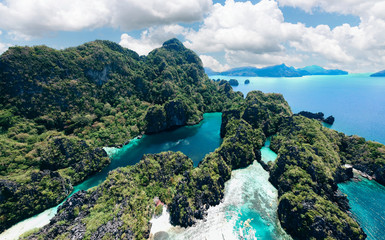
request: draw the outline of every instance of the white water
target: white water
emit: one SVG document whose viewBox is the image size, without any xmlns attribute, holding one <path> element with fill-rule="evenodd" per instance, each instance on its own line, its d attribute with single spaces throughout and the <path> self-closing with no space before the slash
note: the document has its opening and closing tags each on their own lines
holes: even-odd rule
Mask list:
<svg viewBox="0 0 385 240">
<path fill-rule="evenodd" d="M 225 185 L 225 195 L 222 203 L 214 207 L 210 207 L 206 219 L 198 222 L 193 226 L 189 228 L 172 227 L 169 222 L 169 215 L 165 210 L 160 218 L 153 220 L 153 226 L 151 230 L 154 240 L 162 240 L 167 239 L 171 240 L 184 239 L 217 239 L 221 240 L 244 239 L 291 239 L 280 226 L 276 213 L 277 209 L 277 199 L 278 195 L 277 190 L 268 182 L 269 174 L 255 161 L 252 165 L 246 168 L 233 171 L 231 179 Z"/>
</svg>

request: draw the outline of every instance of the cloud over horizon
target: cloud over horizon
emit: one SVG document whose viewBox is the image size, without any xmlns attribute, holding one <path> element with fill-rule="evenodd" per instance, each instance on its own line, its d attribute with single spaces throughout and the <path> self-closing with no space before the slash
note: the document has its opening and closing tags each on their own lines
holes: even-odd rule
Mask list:
<svg viewBox="0 0 385 240">
<path fill-rule="evenodd" d="M 268 0 L 239 2 L 232 0 L 214 4 L 212 0 L 199 0 L 195 1 L 173 0 L 168 1 L 154 0 L 71 0 L 59 2 L 52 0 L 7 0 L 0 3 L 0 31 L 12 38 L 29 40 L 35 38 L 44 38 L 57 31 L 80 31 L 108 27 L 122 30 L 119 44 L 144 55 L 170 38 L 177 37 L 183 41 L 185 45 L 198 53 L 207 67 L 222 71 L 229 67 L 252 66 L 260 67 L 284 63 L 298 67 L 316 64 L 329 68 L 339 68 L 350 71 L 360 72 L 377 71 L 385 68 L 385 31 L 385 0 L 343 0 L 339 1 L 327 0 Z M 293 23 L 286 22 L 282 7 L 293 7 L 300 11 L 306 11 L 310 18 L 315 11 L 321 11 L 343 15 L 350 14 L 361 18 L 358 26 L 343 24 L 332 28 L 327 25 L 308 27 L 303 22 Z M 0 53 L 11 45 L 0 39 Z M 130 30 L 142 30 L 140 36 L 133 34 Z"/>
</svg>

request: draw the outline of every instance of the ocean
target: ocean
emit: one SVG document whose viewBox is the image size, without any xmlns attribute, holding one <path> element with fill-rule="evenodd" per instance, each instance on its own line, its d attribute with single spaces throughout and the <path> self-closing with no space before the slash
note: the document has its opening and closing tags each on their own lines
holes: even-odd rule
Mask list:
<svg viewBox="0 0 385 240">
<path fill-rule="evenodd" d="M 282 93 L 295 113 L 303 110 L 315 112 L 324 112 L 325 116 L 332 115 L 337 119 L 332 128 L 347 134 L 354 134 L 362 136 L 369 140 L 385 143 L 385 78 L 370 78 L 368 74 L 352 74 L 347 76 L 312 76 L 300 78 L 259 78 L 210 76 L 215 79 L 237 79 L 241 84 L 233 89 L 242 92 L 246 95 L 249 91 L 258 90 L 269 92 Z M 194 236 L 209 237 L 229 239 L 258 239 L 291 239 L 283 231 L 279 224 L 276 213 L 277 205 L 277 191 L 268 181 L 268 173 L 255 161 L 250 167 L 234 171 L 230 180 L 226 183 L 224 200 L 220 205 L 210 208 L 207 217 L 207 222 L 199 222 L 195 227 L 187 229 L 174 228 L 167 224 L 168 219 L 167 212 L 164 212 L 163 220 L 153 224 L 159 232 L 159 240 L 168 235 L 170 239 L 190 239 Z M 204 119 L 199 125 L 183 127 L 175 130 L 147 136 L 140 139 L 135 139 L 121 149 L 106 148 L 112 159 L 112 163 L 102 171 L 75 187 L 75 191 L 86 190 L 99 185 L 106 177 L 109 171 L 119 167 L 136 164 L 144 154 L 165 151 L 181 151 L 191 158 L 196 166 L 206 154 L 215 150 L 221 143 L 219 132 L 221 120 L 221 113 L 204 114 Z M 339 185 L 340 190 L 348 195 L 352 207 L 351 212 L 368 235 L 368 239 L 382 239 L 385 234 L 385 188 L 377 183 L 363 178 L 361 182 L 350 182 Z M 17 224 L 0 235 L 0 239 L 15 239 L 24 232 L 47 224 L 57 211 L 57 206 Z M 277 156 L 270 149 L 268 140 L 265 146 L 261 149 L 263 162 L 274 161 Z M 244 85 L 244 79 L 250 79 L 250 84 Z"/>
<path fill-rule="evenodd" d="M 348 74 L 350 75 L 332 76 L 309 76 L 298 78 L 271 78 L 249 77 L 215 76 L 209 76 L 213 79 L 237 79 L 240 85 L 232 88 L 236 91 L 241 91 L 245 96 L 249 91 L 256 90 L 260 90 L 266 93 L 270 92 L 281 93 L 288 102 L 294 113 L 302 111 L 323 112 L 326 116 L 333 115 L 336 120 L 332 128 L 350 135 L 358 135 L 364 137 L 368 140 L 376 141 L 385 144 L 385 78 L 373 78 L 368 76 L 371 74 Z M 244 80 L 250 79 L 250 84 L 245 85 Z"/>
</svg>

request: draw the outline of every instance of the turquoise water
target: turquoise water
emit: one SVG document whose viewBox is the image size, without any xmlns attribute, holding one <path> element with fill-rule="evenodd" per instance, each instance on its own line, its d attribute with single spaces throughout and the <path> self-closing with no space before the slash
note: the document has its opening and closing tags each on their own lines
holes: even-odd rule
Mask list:
<svg viewBox="0 0 385 240">
<path fill-rule="evenodd" d="M 350 134 L 362 135 L 368 139 L 385 143 L 385 96 L 385 78 L 370 78 L 364 74 L 355 74 L 347 76 L 315 76 L 300 78 L 249 78 L 251 83 L 243 86 L 242 78 L 237 78 L 241 83 L 235 90 L 241 91 L 245 94 L 252 90 L 261 90 L 265 92 L 282 92 L 295 113 L 304 110 L 316 112 L 321 111 L 328 115 L 333 115 L 337 118 L 332 128 Z M 203 222 L 192 228 L 178 230 L 175 236 L 186 236 L 178 239 L 192 239 L 197 236 L 214 236 L 211 239 L 239 239 L 241 234 L 247 239 L 284 239 L 289 238 L 280 228 L 276 215 L 277 195 L 276 190 L 268 181 L 268 174 L 256 161 L 252 166 L 234 171 L 231 180 L 226 183 L 224 202 L 218 206 L 209 209 L 207 222 Z M 100 184 L 107 177 L 108 172 L 116 168 L 135 164 L 140 160 L 143 154 L 170 150 L 183 152 L 193 160 L 195 166 L 201 161 L 206 154 L 215 150 L 222 143 L 219 135 L 221 120 L 221 113 L 204 114 L 204 120 L 198 125 L 180 128 L 172 131 L 146 136 L 140 139 L 135 139 L 121 149 L 106 148 L 113 160 L 109 166 L 74 188 L 74 192 L 91 188 Z M 371 239 L 380 239 L 385 235 L 384 228 L 385 219 L 380 217 L 385 215 L 385 188 L 373 182 L 364 181 L 357 183 L 352 182 L 340 186 L 341 190 L 349 195 L 353 213 Z M 46 225 L 57 211 L 57 206 L 22 222 L 0 235 L 0 239 L 14 239 L 25 231 Z M 276 154 L 269 149 L 269 139 L 261 150 L 263 162 L 274 161 Z"/>
<path fill-rule="evenodd" d="M 155 240 L 162 239 L 176 240 L 185 239 L 224 239 L 228 240 L 237 239 L 251 240 L 258 239 L 268 240 L 291 239 L 281 228 L 277 214 L 278 198 L 278 193 L 272 184 L 268 181 L 269 175 L 258 162 L 254 161 L 253 164 L 245 168 L 233 171 L 230 180 L 226 182 L 223 201 L 218 205 L 214 207 L 210 207 L 206 219 L 187 229 L 175 227 L 165 227 L 165 229 L 157 228 L 168 238 L 155 238 Z M 262 158 L 270 158 L 273 154 L 266 149 L 262 154 Z"/>
<path fill-rule="evenodd" d="M 122 167 L 138 163 L 144 154 L 157 153 L 164 151 L 181 151 L 193 160 L 195 166 L 203 159 L 205 155 L 215 150 L 221 143 L 220 133 L 221 117 L 221 113 L 210 113 L 204 114 L 204 118 L 198 125 L 182 127 L 174 130 L 151 135 L 145 135 L 140 139 L 135 139 L 121 149 L 116 149 L 116 151 L 109 151 L 112 159 L 111 164 L 100 172 L 85 181 L 81 184 L 77 186 L 76 190 L 85 190 L 98 185 L 104 181 L 108 174 L 108 172 L 119 167 Z"/>
<path fill-rule="evenodd" d="M 210 113 L 204 114 L 204 118 L 198 125 L 182 127 L 174 130 L 152 135 L 145 135 L 140 139 L 135 139 L 121 149 L 107 148 L 106 149 L 112 159 L 111 164 L 98 173 L 92 176 L 82 183 L 74 187 L 73 191 L 69 197 L 78 191 L 83 190 L 87 190 L 100 184 L 105 180 L 108 175 L 109 171 L 113 170 L 117 168 L 135 164 L 142 158 L 143 154 L 154 153 L 158 153 L 164 151 L 181 151 L 193 160 L 195 166 L 203 159 L 205 155 L 213 151 L 220 146 L 221 142 L 220 133 L 221 117 L 221 113 Z M 18 223 L 0 234 L 0 239 L 16 239 L 22 234 L 32 229 L 45 226 L 56 213 L 58 208 L 64 202 L 39 214 Z"/>
<path fill-rule="evenodd" d="M 379 184 L 373 180 L 371 181 L 365 178 L 359 177 L 362 180 L 359 182 L 354 182 L 352 181 L 344 183 L 338 185 L 340 190 L 344 193 L 347 194 L 351 208 L 351 211 L 354 217 L 359 223 L 364 230 L 364 232 L 368 235 L 367 239 L 372 240 L 385 239 L 385 187 Z"/>
<path fill-rule="evenodd" d="M 310 76 L 299 78 L 275 78 L 245 77 L 210 76 L 215 79 L 227 79 L 236 78 L 240 83 L 234 90 L 243 92 L 246 95 L 249 91 L 256 90 L 260 90 L 264 92 L 269 92 L 282 93 L 292 109 L 294 113 L 304 110 L 315 112 L 324 112 L 326 116 L 333 115 L 336 120 L 332 128 L 343 132 L 350 135 L 355 134 L 377 142 L 385 143 L 385 78 L 372 78 L 367 74 L 351 74 L 347 76 Z M 244 85 L 244 79 L 250 79 L 250 84 Z"/>
<path fill-rule="evenodd" d="M 265 144 L 261 149 L 261 157 L 263 162 L 268 163 L 270 161 L 274 162 L 277 157 L 277 154 L 270 149 L 270 143 L 271 139 L 269 136 L 266 140 Z"/>
</svg>

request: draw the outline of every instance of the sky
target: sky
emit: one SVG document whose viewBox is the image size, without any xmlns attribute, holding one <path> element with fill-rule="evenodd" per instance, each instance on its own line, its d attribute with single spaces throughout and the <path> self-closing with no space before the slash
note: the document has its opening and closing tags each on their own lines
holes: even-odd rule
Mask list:
<svg viewBox="0 0 385 240">
<path fill-rule="evenodd" d="M 135 51 L 142 55 L 146 55 L 153 49 L 161 46 L 164 41 L 174 37 L 182 41 L 185 46 L 195 51 L 201 58 L 205 67 L 209 67 L 216 71 L 223 71 L 235 67 L 249 66 L 262 67 L 285 63 L 289 66 L 300 67 L 311 65 L 318 65 L 328 68 L 336 68 L 354 72 L 375 72 L 385 69 L 385 0 L 242 0 L 110 0 L 0 0 L 0 54 L 12 46 L 24 46 L 45 45 L 58 49 L 76 46 L 97 39 L 110 40 Z"/>
</svg>

